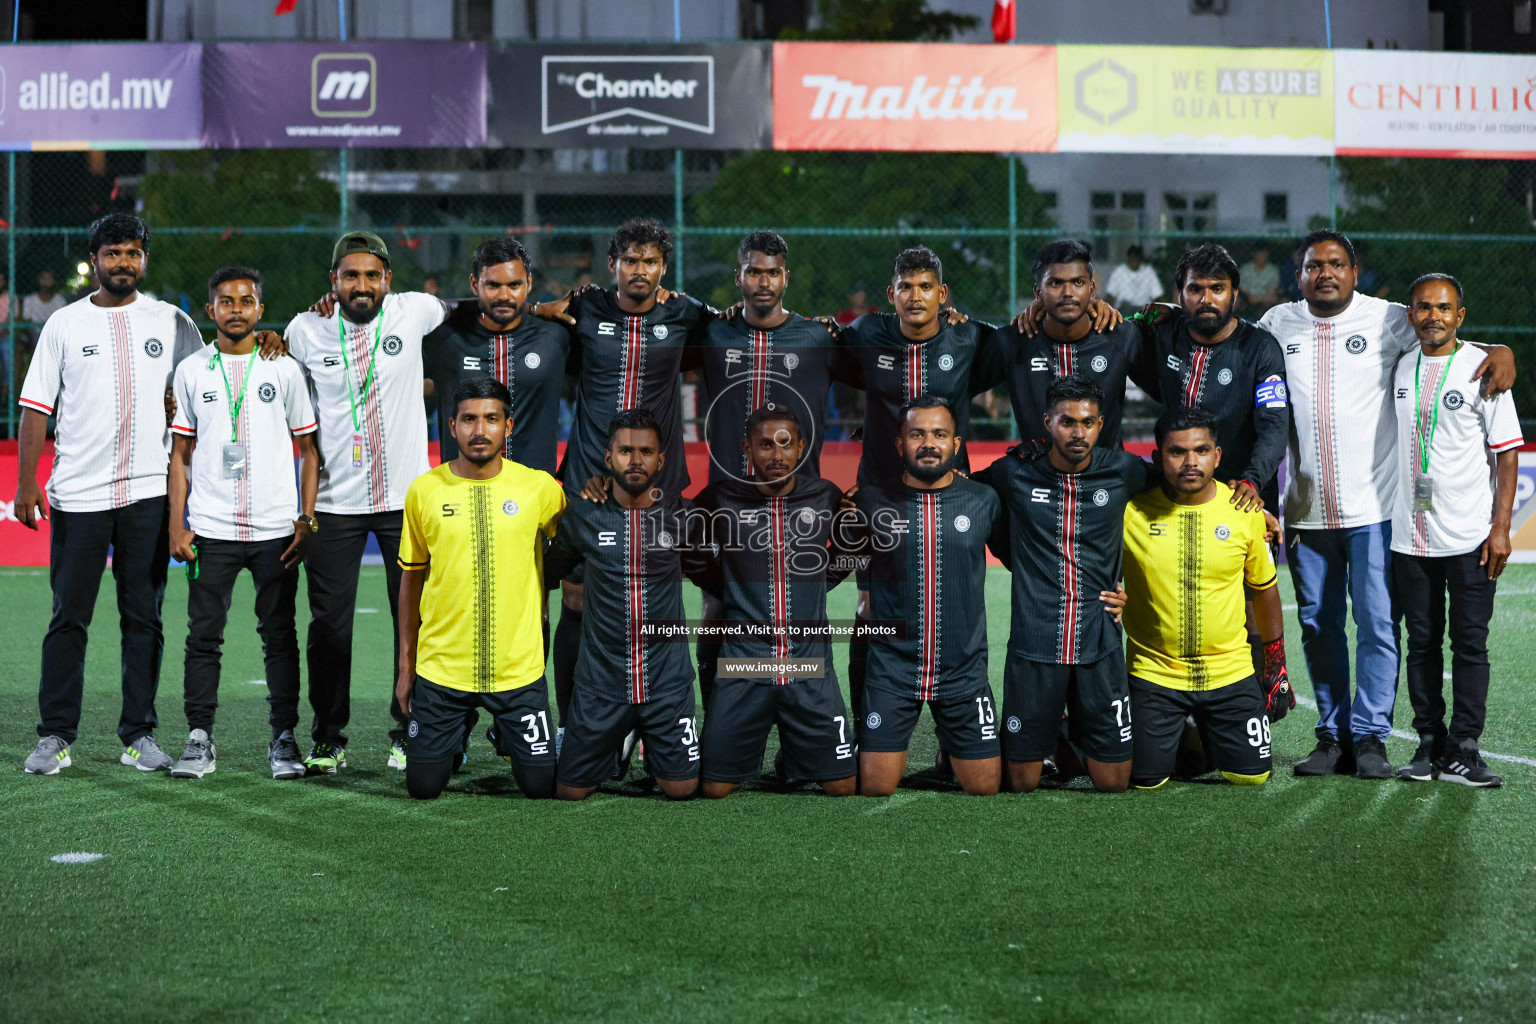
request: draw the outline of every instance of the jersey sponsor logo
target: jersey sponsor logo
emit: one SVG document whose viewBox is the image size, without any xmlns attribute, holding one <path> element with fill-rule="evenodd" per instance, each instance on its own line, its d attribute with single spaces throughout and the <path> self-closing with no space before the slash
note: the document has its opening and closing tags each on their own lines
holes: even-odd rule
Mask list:
<svg viewBox="0 0 1536 1024">
<path fill-rule="evenodd" d="M 257 394 L 261 401 L 265 403 L 271 403 L 275 400 L 277 393 L 275 386 L 269 382 L 265 382 L 257 388 Z"/>
<path fill-rule="evenodd" d="M 1288 399 L 1288 389 L 1285 382 L 1276 375 L 1271 375 L 1257 385 L 1255 392 L 1255 408 L 1282 408 L 1286 406 Z"/>
<path fill-rule="evenodd" d="M 99 353 L 99 345 L 86 345 L 82 347 L 82 356 L 87 357 L 94 356 Z"/>
<path fill-rule="evenodd" d="M 325 355 L 323 358 L 323 365 L 327 367 L 335 367 L 341 365 L 341 357 L 334 355 Z"/>
<path fill-rule="evenodd" d="M 954 529 L 958 532 L 963 533 L 968 532 L 971 526 L 971 521 L 968 516 L 962 514 L 955 517 L 953 521 Z"/>
<path fill-rule="evenodd" d="M 1106 371 L 1108 367 L 1108 360 L 1104 355 L 1100 354 L 1093 357 L 1090 363 L 1091 369 L 1097 373 L 1102 373 Z"/>
<path fill-rule="evenodd" d="M 599 531 L 597 535 L 599 546 L 616 546 L 617 542 L 617 535 L 616 531 Z"/>
<path fill-rule="evenodd" d="M 1396 389 L 1396 399 L 1406 399 L 1408 396 L 1408 389 L 1405 387 Z"/>
<path fill-rule="evenodd" d="M 1162 524 L 1157 522 L 1151 522 L 1148 524 L 1149 528 L 1149 536 L 1163 536 L 1165 532 Z"/>
<path fill-rule="evenodd" d="M 381 347 L 385 354 L 392 356 L 397 355 L 403 350 L 403 341 L 397 336 L 391 335 L 384 338 L 381 344 Z"/>
<path fill-rule="evenodd" d="M 527 369 L 537 369 L 541 364 L 541 356 L 535 352 L 528 352 L 524 358 L 524 364 Z"/>
<path fill-rule="evenodd" d="M 1296 355 L 1300 353 L 1300 343 L 1293 342 L 1286 345 L 1285 351 L 1287 355 Z"/>
<path fill-rule="evenodd" d="M 1050 501 L 1051 497 L 1051 488 L 1036 487 L 1031 489 L 1031 501 L 1041 503 L 1046 503 Z"/>
<path fill-rule="evenodd" d="M 1092 500 L 1095 505 L 1101 507 L 1107 504 L 1109 497 L 1107 490 L 1103 488 L 1099 488 L 1092 494 Z"/>
<path fill-rule="evenodd" d="M 1030 372 L 1049 372 L 1050 368 L 1047 358 L 1042 356 L 1031 357 L 1030 364 Z"/>
<path fill-rule="evenodd" d="M 1224 524 L 1220 524 L 1215 527 L 1214 534 L 1218 541 L 1225 541 L 1231 538 L 1231 531 L 1229 527 Z"/>
<path fill-rule="evenodd" d="M 658 324 L 653 326 L 653 334 L 656 339 L 663 340 L 667 338 L 669 333 L 668 327 L 663 324 Z"/>
<path fill-rule="evenodd" d="M 459 506 L 455 503 L 444 503 L 441 507 L 441 516 L 445 518 L 457 516 Z"/>
<path fill-rule="evenodd" d="M 163 353 L 163 345 L 158 339 L 150 338 L 144 344 L 144 350 L 149 357 L 157 358 Z"/>
<path fill-rule="evenodd" d="M 952 355 L 946 353 L 940 356 L 937 362 L 939 368 L 943 371 L 948 371 L 954 368 L 954 360 Z"/>
<path fill-rule="evenodd" d="M 1352 354 L 1359 354 L 1365 351 L 1367 344 L 1365 337 L 1361 335 L 1352 335 L 1345 341 L 1345 347 L 1348 352 Z"/>
<path fill-rule="evenodd" d="M 795 353 L 786 353 L 783 358 L 783 362 L 786 370 L 793 371 L 799 364 L 799 356 Z"/>
<path fill-rule="evenodd" d="M 1465 398 L 1461 392 L 1456 390 L 1449 390 L 1444 395 L 1442 401 L 1444 406 L 1447 410 L 1454 411 L 1460 408 L 1465 402 Z"/>
<path fill-rule="evenodd" d="M 1017 734 L 1021 730 L 1022 724 L 1020 720 L 1017 716 L 1009 716 L 1005 723 L 1007 730 L 1011 733 Z"/>
<path fill-rule="evenodd" d="M 597 334 L 600 336 L 615 336 L 616 332 L 616 324 L 612 322 L 604 322 L 597 325 Z"/>
<path fill-rule="evenodd" d="M 894 356 L 890 355 L 881 355 L 877 357 L 877 368 L 884 370 L 889 370 L 894 369 Z"/>
<path fill-rule="evenodd" d="M 1169 354 L 1166 360 L 1166 365 L 1171 371 L 1178 372 L 1182 372 L 1182 362 L 1177 355 Z"/>
<path fill-rule="evenodd" d="M 666 531 L 660 531 L 657 536 L 657 542 L 658 546 L 664 549 L 668 549 L 674 546 L 675 540 L 672 534 Z"/>
<path fill-rule="evenodd" d="M 477 371 L 481 369 L 481 361 L 479 357 L 471 356 L 464 356 L 462 359 L 462 369 Z"/>
<path fill-rule="evenodd" d="M 202 392 L 202 399 L 204 403 L 211 403 L 217 400 L 217 392 L 212 391 Z"/>
<path fill-rule="evenodd" d="M 871 729 L 878 729 L 882 723 L 882 719 L 879 713 L 871 711 L 866 718 L 866 725 Z"/>
<path fill-rule="evenodd" d="M 507 499 L 502 506 L 503 513 L 508 516 L 515 516 L 519 511 L 519 505 L 514 499 Z"/>
<path fill-rule="evenodd" d="M 1230 385 L 1233 379 L 1233 374 L 1230 368 L 1223 368 L 1217 375 L 1218 382 L 1222 385 Z"/>
</svg>

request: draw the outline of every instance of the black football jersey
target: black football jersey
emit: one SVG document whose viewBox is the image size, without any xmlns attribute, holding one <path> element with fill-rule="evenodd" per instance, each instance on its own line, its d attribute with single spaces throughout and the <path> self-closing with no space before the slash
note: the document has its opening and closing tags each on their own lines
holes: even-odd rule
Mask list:
<svg viewBox="0 0 1536 1024">
<path fill-rule="evenodd" d="M 987 542 L 1001 513 L 1001 503 L 992 487 L 957 475 L 950 486 L 936 490 L 917 489 L 904 484 L 863 486 L 857 494 L 858 522 L 863 541 L 860 551 L 869 555 L 870 618 L 873 622 L 905 622 L 904 636 L 893 639 L 878 637 L 870 639 L 867 685 L 893 693 L 925 700 L 968 698 L 988 688 L 985 592 Z"/>
<path fill-rule="evenodd" d="M 826 592 L 848 574 L 850 566 L 840 563 L 831 545 L 841 493 L 833 483 L 799 473 L 792 492 L 780 497 L 766 496 L 754 485 L 730 479 L 709 484 L 694 500 L 698 520 L 713 552 L 714 589 L 722 599 L 724 620 L 734 631 L 723 640 L 722 658 L 823 658 L 829 679 L 833 674 L 827 635 Z M 759 682 L 783 684 L 795 681 L 791 678 L 768 676 Z M 736 626 L 755 626 L 751 635 L 737 635 Z"/>
<path fill-rule="evenodd" d="M 857 482 L 899 482 L 904 466 L 895 444 L 899 429 L 898 414 L 903 402 L 920 394 L 933 394 L 949 400 L 956 414 L 958 431 L 963 438 L 969 433 L 970 397 L 1002 384 L 1004 367 L 995 350 L 981 343 L 997 330 L 977 319 L 953 326 L 945 324 L 933 338 L 916 344 L 901 334 L 899 318 L 895 314 L 868 313 L 844 328 L 840 340 L 857 363 L 858 385 L 865 390 L 866 402 L 862 453 Z M 963 471 L 970 468 L 964 446 L 955 466 Z"/>
<path fill-rule="evenodd" d="M 504 457 L 554 475 L 559 431 L 559 400 L 570 351 L 570 333 L 565 325 L 541 319 L 526 312 L 510 331 L 494 332 L 481 325 L 477 318 L 453 316 L 425 337 L 423 348 L 426 375 L 433 381 L 437 404 L 441 457 L 445 463 L 457 457 L 458 447 L 451 430 L 453 390 L 464 379 L 488 374 L 507 386 L 512 396 L 513 429 L 506 442 Z"/>
<path fill-rule="evenodd" d="M 823 324 L 792 312 L 783 324 L 767 331 L 751 327 L 740 314 L 731 320 L 715 319 L 709 323 L 701 352 L 706 394 L 703 416 L 710 455 L 710 480 L 751 477 L 750 461 L 743 449 L 746 419 L 753 411 L 772 403 L 793 409 L 806 433 L 807 449 L 801 467 L 808 476 L 819 476 L 819 457 L 825 433 L 829 387 L 833 378 L 852 383 L 852 374 L 842 369 L 843 352 Z"/>
<path fill-rule="evenodd" d="M 640 316 L 622 311 L 612 290 L 586 292 L 573 302 L 569 311 L 576 321 L 574 363 L 578 376 L 578 395 L 574 422 L 559 476 L 567 486 L 579 490 L 590 476 L 608 473 L 603 457 L 612 419 L 620 410 L 647 408 L 660 423 L 665 464 L 657 475 L 656 484 L 665 494 L 680 496 L 690 483 L 683 444 L 679 384 L 687 347 L 701 343 L 710 313 L 697 299 L 677 294 Z"/>
<path fill-rule="evenodd" d="M 1222 459 L 1214 475 L 1221 481 L 1247 480 L 1261 493 L 1269 509 L 1278 509 L 1277 472 L 1287 449 L 1290 415 L 1283 354 L 1277 340 L 1265 329 L 1241 319 L 1233 335 L 1214 345 L 1199 344 L 1190 335 L 1183 315 L 1157 326 L 1132 376 L 1136 383 L 1165 406 L 1201 406 L 1216 416 Z"/>
<path fill-rule="evenodd" d="M 990 540 L 993 551 L 1013 573 L 1010 651 L 1033 661 L 1062 664 L 1087 664 L 1099 660 L 1121 644 L 1121 631 L 1098 597 L 1101 591 L 1113 590 L 1120 578 L 1124 510 L 1129 498 L 1147 487 L 1151 466 L 1121 449 L 1094 447 L 1088 468 L 1080 473 L 1063 473 L 1052 466 L 1045 451 L 1019 444 L 977 476 L 995 489 L 1005 509 Z"/>
<path fill-rule="evenodd" d="M 706 552 L 686 546 L 688 502 L 671 496 L 643 509 L 626 509 L 613 499 L 597 504 L 568 492 L 568 506 L 545 557 L 545 579 L 552 582 L 565 577 L 579 563 L 585 563 L 585 604 L 579 653 L 574 672 L 575 684 L 614 702 L 643 703 L 685 691 L 693 685 L 694 670 L 687 640 L 681 581 L 684 575 L 699 577 L 708 557 Z"/>
<path fill-rule="evenodd" d="M 1115 449 L 1122 446 L 1122 421 L 1126 379 L 1141 357 L 1143 345 L 1141 333 L 1133 324 L 1123 323 L 1107 332 L 1091 332 L 1077 342 L 1057 342 L 1040 329 L 1033 338 L 1026 338 L 1012 325 L 996 330 L 989 342 L 988 362 L 1004 362 L 1011 405 L 1024 442 L 1049 441 L 1044 425 L 1046 389 L 1059 377 L 1075 374 L 1096 380 L 1105 392 L 1101 412 L 1105 420 L 1096 446 Z"/>
</svg>

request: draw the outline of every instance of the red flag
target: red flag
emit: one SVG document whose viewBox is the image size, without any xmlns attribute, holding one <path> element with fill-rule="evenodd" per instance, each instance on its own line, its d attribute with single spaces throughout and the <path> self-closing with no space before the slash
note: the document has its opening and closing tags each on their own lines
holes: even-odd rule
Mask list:
<svg viewBox="0 0 1536 1024">
<path fill-rule="evenodd" d="M 288 14 L 293 12 L 297 4 L 297 0 L 279 0 L 279 2 L 274 10 L 274 15 L 279 16 Z"/>
<path fill-rule="evenodd" d="M 1016 33 L 1016 8 L 1014 0 L 995 0 L 991 23 L 994 41 L 998 43 L 1007 43 L 1014 40 Z"/>
</svg>

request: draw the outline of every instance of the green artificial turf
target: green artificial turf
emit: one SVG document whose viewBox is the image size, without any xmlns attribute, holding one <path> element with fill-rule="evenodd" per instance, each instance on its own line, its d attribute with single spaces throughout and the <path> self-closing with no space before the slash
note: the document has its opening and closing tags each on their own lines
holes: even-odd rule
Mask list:
<svg viewBox="0 0 1536 1024">
<path fill-rule="evenodd" d="M 104 586 L 93 631 L 82 733 L 62 776 L 34 778 L 18 770 L 35 741 L 37 650 L 50 608 L 46 575 L 16 570 L 0 576 L 0 1021 L 742 1021 L 1147 1022 L 1536 1021 L 1536 766 L 1493 759 L 1507 785 L 1486 793 L 1445 784 L 1293 779 L 1289 765 L 1309 750 L 1314 713 L 1303 707 L 1276 728 L 1277 778 L 1261 790 L 1192 782 L 1111 798 L 1076 788 L 981 800 L 931 788 L 905 788 L 892 800 L 830 799 L 811 793 L 744 792 L 720 803 L 673 804 L 625 789 L 575 805 L 526 802 L 480 736 L 468 769 L 435 804 L 407 801 L 401 774 L 385 769 L 390 636 L 381 569 L 366 569 L 358 623 L 350 767 L 337 777 L 274 783 L 264 767 L 266 701 L 248 577 L 237 588 L 225 652 L 215 775 L 178 781 L 118 766 L 116 617 L 111 585 Z M 1484 750 L 1536 759 L 1536 567 L 1509 568 L 1492 636 L 1495 670 Z M 166 603 L 167 639 L 159 738 L 175 757 L 185 736 L 180 700 L 185 584 L 174 572 Z M 989 576 L 993 651 L 1007 639 L 1007 578 L 997 569 Z M 912 770 L 931 764 L 933 737 L 925 718 L 915 738 Z M 1292 675 L 1310 695 L 1290 609 Z M 93 864 L 53 863 L 65 851 L 106 854 Z M 833 615 L 851 615 L 852 587 L 835 591 Z M 1387 747 L 1399 763 L 1413 744 L 1396 738 Z M 1412 716 L 1400 692 L 1396 722 L 1406 728 Z"/>
</svg>

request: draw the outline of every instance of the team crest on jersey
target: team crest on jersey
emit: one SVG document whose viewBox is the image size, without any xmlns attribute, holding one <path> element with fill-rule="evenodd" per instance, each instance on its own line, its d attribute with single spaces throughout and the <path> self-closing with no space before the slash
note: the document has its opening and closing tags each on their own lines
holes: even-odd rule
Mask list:
<svg viewBox="0 0 1536 1024">
<path fill-rule="evenodd" d="M 957 515 L 953 521 L 953 525 L 956 531 L 962 533 L 967 532 L 971 526 L 971 521 L 967 515 Z"/>
<path fill-rule="evenodd" d="M 944 371 L 948 371 L 952 369 L 954 365 L 954 360 L 952 355 L 946 353 L 940 356 L 937 362 L 940 369 Z"/>
<path fill-rule="evenodd" d="M 1093 503 L 1097 506 L 1102 506 L 1106 505 L 1109 499 L 1109 495 L 1106 489 L 1100 488 L 1095 491 L 1092 496 Z"/>
<path fill-rule="evenodd" d="M 816 518 L 815 512 L 809 508 L 805 508 L 800 511 L 799 516 L 800 520 L 804 523 L 809 524 L 814 522 Z"/>
<path fill-rule="evenodd" d="M 1232 382 L 1233 376 L 1232 372 L 1230 368 L 1223 368 L 1219 373 L 1217 377 L 1218 382 L 1222 385 L 1228 385 Z"/>
<path fill-rule="evenodd" d="M 397 336 L 391 335 L 384 338 L 381 344 L 381 347 L 385 354 L 392 356 L 397 355 L 403 350 L 403 341 Z"/>
<path fill-rule="evenodd" d="M 409 737 L 414 738 L 418 735 L 419 729 L 418 723 L 413 719 L 409 724 L 407 732 Z"/>
<path fill-rule="evenodd" d="M 1359 354 L 1365 351 L 1367 344 L 1366 338 L 1361 335 L 1352 335 L 1346 341 L 1345 346 L 1347 351 L 1352 354 Z"/>
<path fill-rule="evenodd" d="M 667 326 L 663 324 L 658 324 L 653 326 L 653 336 L 658 340 L 664 340 L 667 338 L 669 331 Z"/>
<path fill-rule="evenodd" d="M 657 543 L 660 548 L 667 549 L 673 547 L 675 540 L 672 534 L 663 530 L 657 536 Z"/>
<path fill-rule="evenodd" d="M 525 367 L 529 369 L 535 369 L 539 367 L 541 363 L 541 358 L 539 354 L 534 352 L 530 352 L 525 355 L 524 360 Z"/>
<path fill-rule="evenodd" d="M 144 345 L 144 349 L 147 355 L 153 358 L 157 358 L 163 353 L 163 344 L 157 339 L 152 338 L 147 340 Z"/>
<path fill-rule="evenodd" d="M 275 386 L 269 382 L 264 382 L 258 389 L 257 394 L 261 401 L 265 403 L 270 403 L 274 401 L 277 394 Z"/>
<path fill-rule="evenodd" d="M 1225 541 L 1229 539 L 1231 535 L 1231 531 L 1229 527 L 1224 524 L 1215 527 L 1214 534 L 1217 539 L 1221 541 Z"/>
<path fill-rule="evenodd" d="M 1011 733 L 1017 734 L 1020 731 L 1022 724 L 1020 720 L 1017 716 L 1009 716 L 1005 723 L 1007 730 Z"/>
<path fill-rule="evenodd" d="M 783 362 L 786 369 L 792 371 L 799 365 L 799 356 L 795 353 L 789 353 L 784 356 Z"/>
<path fill-rule="evenodd" d="M 502 510 L 505 515 L 512 516 L 517 514 L 519 510 L 519 505 L 514 499 L 507 499 L 502 506 Z"/>
<path fill-rule="evenodd" d="M 1442 399 L 1444 406 L 1447 410 L 1453 411 L 1458 409 L 1464 404 L 1465 399 L 1462 393 L 1455 390 L 1451 390 L 1446 392 Z"/>
<path fill-rule="evenodd" d="M 1090 363 L 1091 369 L 1097 373 L 1102 373 L 1106 371 L 1108 367 L 1108 360 L 1104 355 L 1100 354 L 1093 357 Z"/>
<path fill-rule="evenodd" d="M 882 723 L 882 719 L 879 713 L 871 711 L 868 715 L 866 721 L 867 726 L 871 729 L 878 729 Z"/>
</svg>

